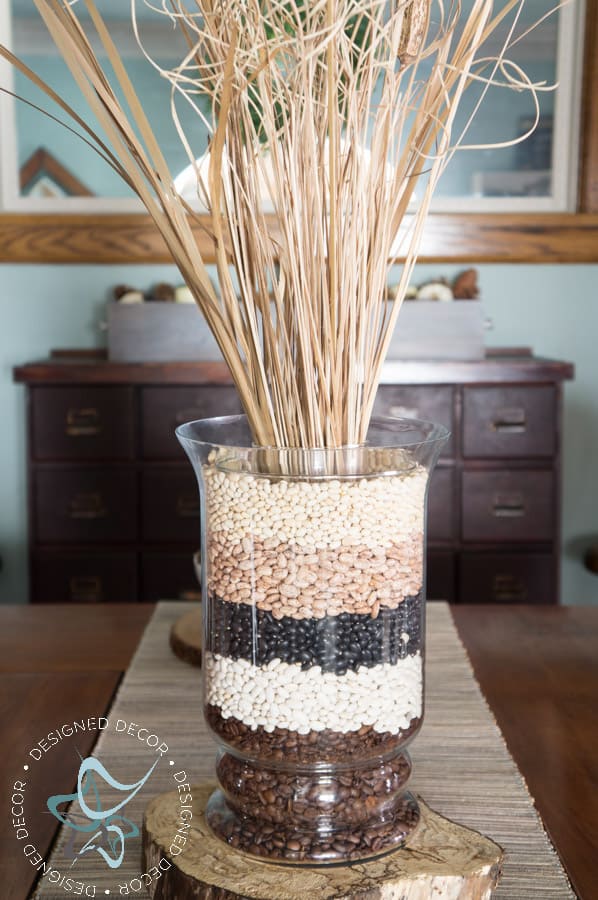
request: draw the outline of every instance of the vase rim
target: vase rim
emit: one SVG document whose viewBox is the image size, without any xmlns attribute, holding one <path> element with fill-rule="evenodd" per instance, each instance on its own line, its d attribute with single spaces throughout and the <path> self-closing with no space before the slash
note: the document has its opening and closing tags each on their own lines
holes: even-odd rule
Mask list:
<svg viewBox="0 0 598 900">
<path fill-rule="evenodd" d="M 225 426 L 249 426 L 246 414 L 240 414 L 216 417 L 207 417 L 182 423 L 175 429 L 175 433 L 180 442 L 200 446 L 224 447 L 228 449 L 251 450 L 310 454 L 323 453 L 332 454 L 355 450 L 360 448 L 372 451 L 379 449 L 398 449 L 431 445 L 442 445 L 450 436 L 451 432 L 443 425 L 424 419 L 386 416 L 372 416 L 368 430 L 378 429 L 382 432 L 387 431 L 389 438 L 388 442 L 365 441 L 358 444 L 347 444 L 334 447 L 301 447 L 266 445 L 258 445 L 253 442 L 225 441 Z M 199 431 L 199 425 L 206 431 L 213 429 L 222 429 L 222 435 L 199 436 L 192 431 Z M 390 435 L 396 435 L 396 441 L 390 439 Z"/>
</svg>

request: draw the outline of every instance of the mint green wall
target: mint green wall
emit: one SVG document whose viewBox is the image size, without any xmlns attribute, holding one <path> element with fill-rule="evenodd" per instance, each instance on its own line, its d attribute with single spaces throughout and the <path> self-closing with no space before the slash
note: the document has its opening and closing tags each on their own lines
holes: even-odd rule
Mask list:
<svg viewBox="0 0 598 900">
<path fill-rule="evenodd" d="M 598 578 L 584 571 L 580 561 L 581 549 L 598 536 L 598 266 L 479 266 L 485 312 L 494 320 L 494 331 L 488 334 L 488 344 L 530 345 L 536 353 L 570 360 L 576 364 L 576 380 L 565 387 L 563 600 L 568 603 L 598 604 Z M 28 266 L 0 265 L 0 420 L 2 427 L 0 446 L 0 550 L 5 564 L 0 576 L 0 602 L 23 602 L 27 594 L 26 550 L 27 534 L 25 466 L 25 391 L 12 383 L 12 366 L 47 355 L 52 347 L 93 347 L 104 343 L 98 327 L 109 290 L 114 284 L 126 282 L 144 289 L 161 280 L 178 281 L 175 268 L 164 266 Z M 457 268 L 421 266 L 416 281 L 441 274 L 452 275 Z"/>
<path fill-rule="evenodd" d="M 21 165 L 41 146 L 48 150 L 94 194 L 112 197 L 133 196 L 132 192 L 120 178 L 94 151 L 57 122 L 41 116 L 38 110 L 23 103 L 17 103 L 15 107 L 17 122 L 19 165 Z M 146 111 L 150 111 L 152 127 L 160 139 L 160 146 L 172 172 L 176 173 L 187 167 L 189 159 L 175 129 L 170 112 L 170 84 L 143 60 L 127 59 L 127 70 L 135 85 L 140 99 Z M 25 56 L 24 60 L 40 77 L 57 90 L 61 97 L 83 116 L 88 124 L 101 135 L 101 130 L 95 118 L 90 114 L 78 88 L 71 78 L 64 62 L 56 56 L 49 58 Z M 196 157 L 202 156 L 207 146 L 207 130 L 195 114 L 189 115 L 188 108 L 184 106 L 178 110 L 190 144 Z M 48 110 L 55 112 L 39 90 L 32 86 L 24 76 L 17 72 L 15 76 L 15 92 Z M 173 63 L 160 60 L 165 66 Z"/>
</svg>

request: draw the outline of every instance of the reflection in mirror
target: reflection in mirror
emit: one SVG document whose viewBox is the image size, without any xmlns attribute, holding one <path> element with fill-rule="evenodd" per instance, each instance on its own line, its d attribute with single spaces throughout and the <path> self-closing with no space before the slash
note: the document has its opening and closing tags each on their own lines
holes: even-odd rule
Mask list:
<svg viewBox="0 0 598 900">
<path fill-rule="evenodd" d="M 537 96 L 539 107 L 539 120 L 535 129 L 523 142 L 507 147 L 489 147 L 485 149 L 467 150 L 457 153 L 439 187 L 439 196 L 510 197 L 547 197 L 552 193 L 551 172 L 554 145 L 553 130 L 556 91 L 540 89 Z M 482 101 L 485 85 L 480 82 L 469 87 L 465 102 L 459 107 L 456 123 L 456 133 L 465 128 L 478 103 L 482 102 L 467 133 L 466 145 L 500 144 L 528 135 L 537 123 L 533 98 L 528 91 L 515 91 L 492 85 Z M 506 57 L 523 70 L 533 84 L 552 86 L 558 81 L 557 66 L 559 10 L 512 48 Z M 515 35 L 523 33 L 544 15 L 549 7 L 545 0 L 526 0 L 515 27 L 515 15 L 507 16 L 482 49 L 480 56 L 492 58 L 499 54 L 513 26 Z M 494 76 L 497 81 L 504 81 L 498 70 Z M 509 75 L 517 75 L 515 68 L 509 68 Z M 489 66 L 483 76 L 493 75 Z M 466 0 L 465 7 L 471 6 L 471 0 Z"/>
<path fill-rule="evenodd" d="M 458 151 L 440 182 L 434 208 L 447 211 L 572 210 L 574 201 L 581 49 L 581 2 L 566 5 L 512 47 L 506 56 L 529 75 L 534 83 L 559 86 L 557 91 L 538 91 L 539 121 L 534 133 L 524 142 L 510 146 Z M 30 106 L 16 102 L 3 117 L 2 164 L 6 207 L 35 209 L 110 210 L 142 209 L 132 192 L 92 149 L 60 125 Z M 130 3 L 125 0 L 97 0 L 98 9 L 106 22 L 157 136 L 173 176 L 185 169 L 190 162 L 171 118 L 171 87 L 142 54 L 131 27 Z M 95 130 L 99 129 L 46 30 L 32 0 L 9 0 L 13 46 L 17 54 L 85 118 Z M 536 118 L 531 93 L 490 86 L 463 143 L 478 146 L 511 141 L 530 130 Z M 156 13 L 139 0 L 136 4 L 141 39 L 149 57 L 165 69 L 177 65 L 188 51 L 183 38 L 163 14 Z M 495 32 L 486 49 L 488 58 L 499 53 L 503 42 L 524 32 L 553 8 L 553 0 L 526 0 L 517 19 L 517 9 L 504 20 L 501 33 Z M 194 157 L 199 157 L 207 150 L 208 128 L 180 96 L 175 105 Z M 484 93 L 483 83 L 473 83 L 460 108 L 453 134 L 460 135 Z M 17 72 L 11 75 L 16 93 L 49 110 L 50 101 Z M 77 3 L 77 16 L 88 19 L 83 3 Z M 464 10 L 470 8 L 473 0 L 461 0 Z"/>
<path fill-rule="evenodd" d="M 485 44 L 480 56 L 492 60 L 509 44 L 510 48 L 505 54 L 508 75 L 517 78 L 522 71 L 537 88 L 537 113 L 531 91 L 505 89 L 505 76 L 490 65 L 477 73 L 501 84 L 487 86 L 481 81 L 471 84 L 458 110 L 453 132 L 457 137 L 466 129 L 466 137 L 440 182 L 434 207 L 438 210 L 565 210 L 574 208 L 580 97 L 583 11 L 580 4 L 564 4 L 559 10 L 552 0 L 526 0 L 520 8 L 515 7 Z M 472 0 L 463 0 L 463 10 L 471 9 Z M 495 15 L 504 5 L 498 2 L 493 10 Z M 511 143 L 525 136 L 525 141 Z"/>
<path fill-rule="evenodd" d="M 15 127 L 15 166 L 19 174 L 20 196 L 51 199 L 70 197 L 130 198 L 136 209 L 139 205 L 131 190 L 91 148 L 57 122 L 45 117 L 36 108 L 16 101 L 13 112 Z M 124 0 L 99 0 L 98 7 L 108 27 L 154 131 L 160 138 L 162 150 L 172 172 L 176 174 L 188 165 L 189 160 L 171 117 L 171 87 L 143 56 L 131 27 L 130 4 Z M 12 40 L 15 53 L 58 93 L 101 135 L 101 127 L 89 112 L 86 103 L 46 30 L 32 0 L 10 0 L 12 12 Z M 139 33 L 147 54 L 161 66 L 170 68 L 179 63 L 188 51 L 182 35 L 174 29 L 165 16 L 154 13 L 143 4 L 138 4 Z M 207 147 L 207 126 L 180 98 L 176 103 L 176 109 L 195 157 L 202 155 Z M 14 92 L 65 120 L 60 110 L 52 109 L 51 101 L 19 72 L 13 74 Z M 90 21 L 82 3 L 78 4 L 77 14 L 82 20 Z M 93 45 L 103 64 L 108 64 L 98 42 Z M 41 156 L 47 165 L 34 166 Z"/>
</svg>

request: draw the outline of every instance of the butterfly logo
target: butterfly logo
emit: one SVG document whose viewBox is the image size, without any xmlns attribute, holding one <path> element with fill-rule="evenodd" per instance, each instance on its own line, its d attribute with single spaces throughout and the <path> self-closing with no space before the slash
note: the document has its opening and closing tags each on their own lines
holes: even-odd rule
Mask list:
<svg viewBox="0 0 598 900">
<path fill-rule="evenodd" d="M 136 824 L 124 816 L 124 808 L 142 788 L 149 779 L 159 760 L 155 762 L 140 780 L 131 784 L 122 783 L 113 777 L 100 760 L 90 757 L 81 760 L 77 781 L 77 789 L 74 793 L 53 795 L 47 799 L 47 807 L 51 814 L 70 830 L 64 855 L 73 860 L 72 866 L 83 855 L 94 852 L 100 855 L 111 869 L 119 868 L 124 858 L 126 841 L 139 835 L 139 829 Z M 98 778 L 111 788 L 124 795 L 121 800 L 106 808 L 102 806 Z M 85 844 L 79 849 L 75 850 L 75 841 L 78 835 L 86 836 Z M 68 812 L 58 807 L 78 802 L 78 810 Z"/>
</svg>

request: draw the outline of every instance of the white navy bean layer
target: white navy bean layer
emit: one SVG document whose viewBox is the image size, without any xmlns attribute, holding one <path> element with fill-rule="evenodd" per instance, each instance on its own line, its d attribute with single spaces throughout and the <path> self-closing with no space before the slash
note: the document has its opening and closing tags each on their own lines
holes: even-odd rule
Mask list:
<svg viewBox="0 0 598 900">
<path fill-rule="evenodd" d="M 234 717 L 253 729 L 261 727 L 270 732 L 276 727 L 304 734 L 327 729 L 344 733 L 355 731 L 366 725 L 378 732 L 395 734 L 408 728 L 413 719 L 422 716 L 422 659 L 419 653 L 400 660 L 394 665 L 386 664 L 350 671 L 342 676 L 323 672 L 318 665 L 302 671 L 300 664 L 288 664 L 276 659 L 266 666 L 258 667 L 243 659 L 235 660 L 207 652 L 205 656 L 206 676 L 206 702 L 219 708 L 224 719 Z"/>
<path fill-rule="evenodd" d="M 207 515 L 210 535 L 221 534 L 232 544 L 241 543 L 250 536 L 255 540 L 265 541 L 267 548 L 290 542 L 313 553 L 322 549 L 360 546 L 382 550 L 405 537 L 423 534 L 424 516 L 424 498 L 428 475 L 422 467 L 416 467 L 402 474 L 349 480 L 324 480 L 319 482 L 272 480 L 247 474 L 221 472 L 213 466 L 206 466 L 203 473 L 206 485 Z"/>
</svg>

